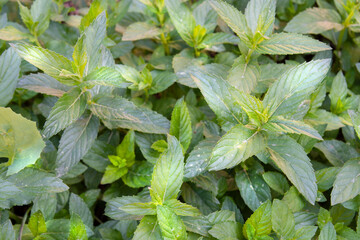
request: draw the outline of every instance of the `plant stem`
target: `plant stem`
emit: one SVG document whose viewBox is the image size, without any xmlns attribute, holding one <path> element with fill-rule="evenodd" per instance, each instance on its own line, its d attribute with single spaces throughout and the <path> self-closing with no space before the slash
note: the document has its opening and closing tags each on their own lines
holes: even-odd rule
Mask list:
<svg viewBox="0 0 360 240">
<path fill-rule="evenodd" d="M 162 43 L 165 51 L 165 55 L 170 55 L 170 51 L 168 43 L 164 33 L 163 31 L 160 36 L 161 38 Z"/>
<path fill-rule="evenodd" d="M 31 207 L 29 207 L 25 213 L 23 218 L 22 221 L 21 226 L 19 232 L 18 240 L 21 240 L 22 239 L 22 235 L 23 229 L 27 219 L 27 217 L 31 209 Z"/>
</svg>

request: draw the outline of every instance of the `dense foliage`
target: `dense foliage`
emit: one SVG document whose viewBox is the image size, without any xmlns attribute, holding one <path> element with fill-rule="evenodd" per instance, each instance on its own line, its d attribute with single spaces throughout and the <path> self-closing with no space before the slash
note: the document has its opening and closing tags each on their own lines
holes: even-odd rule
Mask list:
<svg viewBox="0 0 360 240">
<path fill-rule="evenodd" d="M 156 0 L 95 0 L 89 5 L 83 0 L 29 0 L 17 1 L 0 0 L 0 240 L 29 239 L 43 240 L 110 239 L 219 239 L 224 240 L 311 239 L 328 240 L 360 238 L 360 2 L 356 0 Z"/>
</svg>

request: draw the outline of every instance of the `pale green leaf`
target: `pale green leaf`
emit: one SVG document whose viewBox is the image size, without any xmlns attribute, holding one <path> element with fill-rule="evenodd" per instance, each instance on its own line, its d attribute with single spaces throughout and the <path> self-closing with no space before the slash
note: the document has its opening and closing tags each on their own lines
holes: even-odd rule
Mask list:
<svg viewBox="0 0 360 240">
<path fill-rule="evenodd" d="M 213 226 L 209 231 L 210 232 L 208 233 L 217 239 L 225 240 L 223 239 L 230 240 L 239 240 L 243 239 L 241 228 L 241 224 L 236 222 L 221 222 L 223 223 L 218 223 Z"/>
<path fill-rule="evenodd" d="M 201 215 L 200 211 L 196 208 L 192 206 L 185 203 L 183 203 L 176 199 L 171 199 L 163 203 L 174 211 L 176 215 L 183 216 L 197 216 Z"/>
<path fill-rule="evenodd" d="M 304 33 L 311 34 L 318 34 L 333 29 L 339 32 L 343 27 L 341 23 L 341 18 L 339 14 L 335 10 L 322 8 L 309 8 L 301 12 L 293 18 L 287 25 L 284 30 L 288 32 Z"/>
<path fill-rule="evenodd" d="M 353 159 L 355 160 L 350 160 L 346 162 L 337 175 L 335 180 L 333 189 L 331 193 L 331 205 L 333 205 L 344 202 L 353 198 L 357 196 L 360 192 L 360 163 L 359 159 Z"/>
<path fill-rule="evenodd" d="M 168 135 L 168 147 L 166 151 L 162 154 L 160 156 L 155 165 L 153 172 L 151 183 L 151 190 L 153 201 L 158 201 L 156 202 L 162 203 L 168 200 L 177 198 L 179 193 L 182 182 L 184 171 L 184 159 L 181 145 L 175 137 Z"/>
<path fill-rule="evenodd" d="M 270 201 L 266 201 L 266 202 L 256 209 L 253 214 L 249 217 L 245 223 L 243 229 L 243 235 L 249 239 L 249 237 L 246 231 L 247 225 L 251 225 L 254 227 L 255 231 L 255 236 L 260 236 L 267 235 L 271 233 L 272 225 L 271 220 L 272 210 L 271 203 Z"/>
<path fill-rule="evenodd" d="M 76 215 L 77 215 L 82 218 L 81 219 L 84 224 L 90 227 L 94 226 L 93 225 L 93 219 L 92 214 L 90 211 L 90 210 L 82 198 L 77 195 L 73 193 L 71 193 L 69 203 L 69 211 L 71 216 Z"/>
<path fill-rule="evenodd" d="M 150 89 L 149 90 L 149 94 L 154 94 L 159 93 L 165 90 L 173 84 L 177 79 L 177 75 L 171 72 L 165 71 L 158 72 L 152 71 L 151 73 L 153 77 Z"/>
<path fill-rule="evenodd" d="M 240 56 L 240 61 L 234 64 L 230 70 L 227 79 L 231 85 L 244 92 L 245 93 L 250 94 L 255 88 L 260 77 L 260 70 L 259 66 L 256 61 L 251 61 L 248 63 L 246 63 L 244 58 Z"/>
<path fill-rule="evenodd" d="M 160 228 L 156 217 L 154 216 L 146 216 L 141 219 L 139 226 L 138 225 L 134 234 L 133 240 L 145 240 L 143 239 L 151 240 L 155 240 L 162 239 Z"/>
<path fill-rule="evenodd" d="M 188 148 L 191 142 L 192 136 L 192 130 L 191 121 L 188 108 L 187 107 L 186 103 L 183 98 L 180 98 L 174 106 L 171 118 L 170 127 L 169 133 L 177 138 L 182 146 L 185 153 Z"/>
<path fill-rule="evenodd" d="M 277 192 L 281 194 L 285 194 L 289 189 L 289 185 L 286 178 L 281 174 L 282 173 L 268 171 L 262 175 L 265 181 L 269 186 L 271 188 Z"/>
<path fill-rule="evenodd" d="M 225 43 L 234 44 L 238 44 L 239 40 L 239 38 L 233 35 L 228 33 L 219 32 L 217 33 L 211 33 L 206 35 L 199 46 L 197 47 L 200 48 L 209 48 L 214 45 L 225 44 Z"/>
<path fill-rule="evenodd" d="M 216 75 L 204 70 L 204 71 L 196 71 L 191 72 L 191 76 L 200 90 L 203 95 L 209 106 L 215 113 L 220 120 L 224 121 L 229 122 L 234 125 L 239 123 L 243 123 L 245 118 L 244 113 L 239 106 L 239 104 L 233 96 L 236 95 L 236 92 L 226 80 L 222 77 Z"/>
<path fill-rule="evenodd" d="M 68 127 L 65 130 L 60 140 L 58 152 L 56 160 L 56 172 L 59 177 L 67 173 L 71 168 L 77 164 L 80 160 L 88 151 L 91 147 L 95 140 L 97 136 L 99 127 L 99 119 L 91 114 L 86 114 Z"/>
<path fill-rule="evenodd" d="M 32 5 L 30 11 L 33 19 L 34 25 L 33 24 L 34 30 L 33 34 L 38 36 L 45 32 L 49 25 L 50 17 L 51 6 L 51 2 L 47 0 L 35 0 Z"/>
<path fill-rule="evenodd" d="M 316 233 L 317 229 L 317 227 L 315 226 L 303 226 L 303 227 L 296 229 L 295 235 L 294 238 L 298 240 L 308 240 L 313 238 Z"/>
<path fill-rule="evenodd" d="M 247 5 L 245 11 L 245 15 L 247 23 L 253 34 L 259 33 L 266 36 L 273 32 L 273 24 L 275 20 L 275 15 L 276 1 L 272 0 L 250 0 Z"/>
<path fill-rule="evenodd" d="M 331 222 L 329 222 L 321 229 L 320 234 L 318 239 L 321 240 L 335 240 L 337 239 L 336 232 L 334 226 Z"/>
<path fill-rule="evenodd" d="M 128 26 L 123 34 L 122 41 L 134 41 L 142 39 L 152 39 L 160 35 L 161 31 L 156 25 L 146 22 L 135 22 Z"/>
<path fill-rule="evenodd" d="M 256 51 L 262 54 L 289 55 L 287 54 L 301 54 L 314 52 L 318 52 L 327 50 L 331 50 L 331 47 L 317 40 L 300 34 L 292 33 L 277 33 L 279 34 L 274 34 L 270 36 L 270 38 L 263 41 L 257 46 Z"/>
<path fill-rule="evenodd" d="M 125 167 L 120 168 L 116 166 L 109 164 L 106 168 L 103 176 L 101 180 L 101 184 L 109 184 L 114 182 L 124 176 L 128 171 L 129 170 Z"/>
<path fill-rule="evenodd" d="M 14 184 L 5 180 L 1 179 L 0 180 L 0 208 L 5 209 L 7 209 L 11 207 L 11 199 L 15 198 L 17 195 L 21 193 L 21 190 Z"/>
<path fill-rule="evenodd" d="M 31 39 L 32 37 L 32 35 L 26 32 L 23 32 L 17 28 L 16 28 L 13 26 L 9 25 L 5 27 L 0 29 L 0 39 L 6 41 L 15 41 L 25 39 Z"/>
<path fill-rule="evenodd" d="M 14 240 L 15 238 L 15 232 L 12 225 L 11 220 L 7 220 L 0 224 L 0 239 L 3 240 Z"/>
<path fill-rule="evenodd" d="M 124 205 L 119 208 L 120 210 L 125 212 L 129 214 L 136 215 L 140 215 L 138 216 L 145 215 L 156 215 L 156 206 L 154 203 L 150 202 L 142 203 L 144 202 L 138 202 L 136 203 L 131 203 Z"/>
<path fill-rule="evenodd" d="M 68 92 L 63 95 L 55 104 L 46 120 L 44 127 L 43 134 L 48 138 L 56 134 L 76 121 L 83 114 L 85 110 L 87 105 L 87 101 L 89 97 L 89 93 L 82 91 L 79 87 L 75 87 Z"/>
<path fill-rule="evenodd" d="M 45 146 L 45 144 L 38 130 L 37 131 L 36 123 L 29 120 L 14 112 L 9 108 L 4 108 L 0 107 L 0 132 L 1 136 L 0 141 L 0 157 L 8 158 L 9 160 L 8 164 L 10 165 L 7 172 L 7 176 L 18 172 L 27 166 L 35 163 L 40 156 L 40 154 Z"/>
<path fill-rule="evenodd" d="M 322 140 L 322 138 L 318 132 L 312 126 L 308 125 L 302 121 L 290 120 L 279 116 L 272 119 L 268 122 L 263 125 L 262 128 L 267 131 L 275 133 L 290 133 L 301 134 L 320 140 Z"/>
<path fill-rule="evenodd" d="M 171 19 L 171 20 L 180 36 L 185 42 L 191 46 L 193 45 L 193 30 L 195 27 L 196 23 L 194 17 L 193 17 L 191 12 L 185 4 L 180 0 L 165 0 L 165 4 Z"/>
<path fill-rule="evenodd" d="M 315 89 L 318 84 L 324 79 L 330 67 L 330 59 L 326 59 L 322 60 L 318 60 L 304 63 L 293 68 L 283 74 L 269 89 L 264 99 L 264 107 L 269 108 L 268 112 L 269 116 L 290 114 L 295 112 L 302 101 L 306 99 Z"/>
<path fill-rule="evenodd" d="M 81 19 L 80 28 L 79 26 L 80 31 L 84 31 L 102 12 L 106 10 L 107 6 L 107 2 L 106 1 L 98 0 L 94 0 L 91 4 L 88 13 Z"/>
<path fill-rule="evenodd" d="M 85 224 L 83 222 L 81 218 L 78 214 L 75 213 L 71 215 L 70 222 L 70 226 L 68 240 L 87 240 L 88 238 L 87 236 Z"/>
<path fill-rule="evenodd" d="M 167 133 L 170 125 L 169 121 L 163 116 L 147 108 L 143 107 L 137 106 L 132 102 L 124 98 L 118 96 L 116 97 L 101 96 L 92 100 L 94 101 L 90 106 L 91 111 L 98 116 L 109 129 L 120 128 L 127 128 L 136 130 L 142 132 L 163 134 Z"/>
<path fill-rule="evenodd" d="M 356 112 L 352 110 L 348 110 L 348 113 L 351 118 L 354 129 L 358 137 L 359 139 L 360 137 L 360 116 L 359 112 Z"/>
<path fill-rule="evenodd" d="M 322 169 L 315 172 L 318 187 L 319 191 L 323 192 L 328 190 L 332 187 L 337 175 L 340 170 L 340 168 L 338 167 L 329 167 Z"/>
<path fill-rule="evenodd" d="M 17 86 L 18 78 L 20 70 L 20 66 L 21 60 L 20 58 L 12 48 L 9 48 L 1 54 L 0 59 L 0 106 L 5 106 L 10 102 L 13 97 L 13 95 Z"/>
<path fill-rule="evenodd" d="M 65 57 L 59 54 L 49 50 L 42 48 L 23 43 L 19 43 L 15 44 L 10 44 L 16 51 L 19 55 L 27 61 L 43 71 L 47 74 L 64 84 L 71 86 L 78 83 L 79 80 L 77 76 L 74 75 L 72 67 L 71 61 Z"/>
<path fill-rule="evenodd" d="M 84 81 L 81 85 L 92 87 L 97 85 L 114 87 L 125 88 L 130 84 L 123 78 L 121 73 L 116 69 L 109 67 L 104 66 L 97 69 L 88 74 L 84 79 Z"/>
<path fill-rule="evenodd" d="M 157 216 L 159 224 L 162 234 L 163 238 L 167 239 L 182 240 L 187 240 L 187 237 L 186 228 L 180 217 L 176 215 L 174 211 L 170 208 L 166 206 L 158 205 L 157 208 Z"/>
<path fill-rule="evenodd" d="M 272 225 L 273 230 L 284 239 L 290 239 L 294 237 L 295 233 L 295 222 L 294 217 L 292 213 L 288 207 L 287 204 L 277 199 L 274 199 L 272 207 L 272 215 L 271 219 Z"/>
<path fill-rule="evenodd" d="M 347 87 L 347 83 L 345 77 L 342 72 L 343 71 L 339 71 L 337 75 L 334 77 L 329 95 L 329 97 L 331 101 L 331 112 L 335 113 L 336 114 L 343 112 L 344 108 L 343 104 L 347 95 L 348 88 Z"/>
<path fill-rule="evenodd" d="M 41 211 L 37 211 L 36 213 L 32 214 L 29 220 L 28 226 L 33 235 L 36 237 L 43 233 L 46 233 L 47 231 L 47 230 L 44 217 Z"/>
<path fill-rule="evenodd" d="M 122 177 L 122 181 L 127 185 L 133 188 L 145 187 L 146 186 L 150 185 L 152 170 L 153 172 L 153 164 L 147 161 L 137 161 L 136 163 L 129 168 L 127 173 L 126 175 Z"/>
<path fill-rule="evenodd" d="M 263 150 L 265 146 L 263 137 L 260 133 L 255 130 L 251 130 L 239 124 L 232 128 L 227 134 L 222 137 L 216 145 L 213 150 L 212 155 L 209 161 L 208 170 L 219 170 L 227 168 L 231 168 L 237 165 L 252 156 L 255 155 Z"/>
<path fill-rule="evenodd" d="M 87 62 L 87 54 L 85 45 L 85 41 L 86 35 L 82 34 L 84 35 L 81 35 L 74 47 L 74 50 L 72 55 L 73 59 L 73 62 L 75 66 L 76 71 L 80 76 L 81 77 L 83 76 Z"/>
<path fill-rule="evenodd" d="M 271 157 L 276 164 L 284 173 L 287 177 L 295 186 L 302 195 L 312 204 L 314 205 L 317 194 L 317 188 L 315 174 L 309 159 L 307 155 L 301 146 L 296 141 L 291 138 L 287 136 L 274 136 L 270 138 L 269 137 L 267 147 L 271 155 Z"/>
<path fill-rule="evenodd" d="M 48 75 L 42 73 L 39 73 L 35 74 L 31 74 L 23 76 L 19 79 L 18 86 L 20 88 L 22 88 L 36 92 L 53 96 L 60 97 L 66 92 L 70 90 L 70 87 L 63 84 L 58 81 L 52 77 Z"/>
<path fill-rule="evenodd" d="M 239 36 L 241 40 L 245 42 L 249 42 L 249 34 L 251 34 L 250 29 L 248 28 L 246 19 L 244 14 L 242 13 L 233 6 L 224 1 L 220 0 L 211 0 L 210 3 L 211 5 L 219 15 L 235 33 Z"/>
</svg>

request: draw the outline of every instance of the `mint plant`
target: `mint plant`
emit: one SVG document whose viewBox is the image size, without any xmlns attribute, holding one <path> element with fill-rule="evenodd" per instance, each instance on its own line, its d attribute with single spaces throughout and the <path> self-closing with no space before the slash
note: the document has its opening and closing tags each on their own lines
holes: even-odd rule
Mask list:
<svg viewBox="0 0 360 240">
<path fill-rule="evenodd" d="M 359 203 L 360 199 L 360 119 L 359 96 L 360 58 L 358 29 L 359 21 L 359 5 L 358 1 L 217 0 L 119 0 L 70 1 L 54 0 L 14 1 L 0 0 L 0 239 L 56 239 L 60 240 L 165 239 L 249 239 L 360 239 Z"/>
</svg>

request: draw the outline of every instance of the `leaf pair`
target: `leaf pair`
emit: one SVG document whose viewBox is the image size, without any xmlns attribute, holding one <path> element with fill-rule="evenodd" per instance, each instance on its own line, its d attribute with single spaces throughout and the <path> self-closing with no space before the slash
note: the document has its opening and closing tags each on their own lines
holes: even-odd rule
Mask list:
<svg viewBox="0 0 360 240">
<path fill-rule="evenodd" d="M 192 72 L 193 78 L 210 106 L 221 121 L 226 120 L 232 127 L 218 142 L 214 148 L 208 164 L 208 170 L 219 170 L 236 166 L 250 157 L 264 151 L 268 152 L 277 165 L 298 189 L 311 203 L 315 202 L 317 189 L 314 172 L 311 166 L 310 161 L 302 147 L 290 137 L 277 135 L 281 133 L 292 133 L 303 134 L 318 139 L 322 139 L 320 135 L 310 126 L 300 121 L 291 120 L 291 116 L 295 113 L 302 102 L 308 98 L 325 76 L 329 68 L 330 60 L 319 60 L 302 64 L 284 73 L 270 88 L 262 101 L 231 86 L 219 76 L 215 76 L 205 72 Z M 241 122 L 246 117 L 250 120 Z"/>
</svg>

